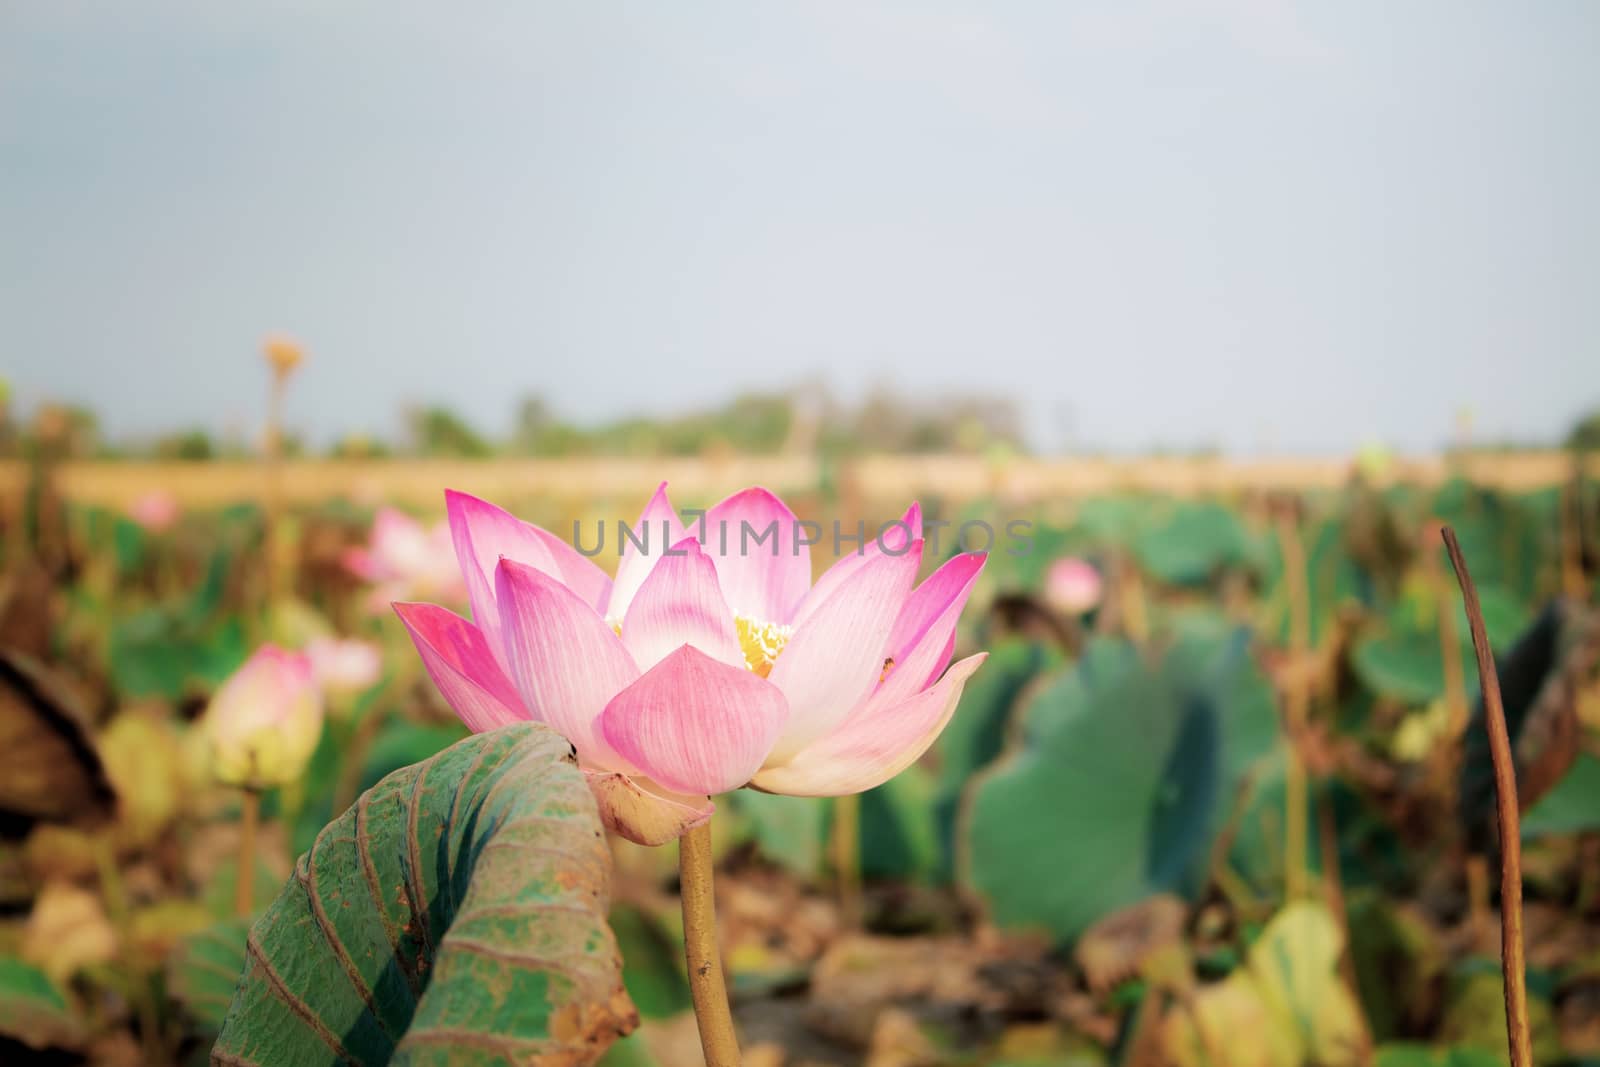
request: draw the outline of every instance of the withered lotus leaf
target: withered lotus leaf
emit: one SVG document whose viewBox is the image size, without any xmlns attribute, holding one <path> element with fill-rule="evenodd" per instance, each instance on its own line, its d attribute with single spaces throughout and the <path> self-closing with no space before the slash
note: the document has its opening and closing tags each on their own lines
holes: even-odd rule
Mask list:
<svg viewBox="0 0 1600 1067">
<path fill-rule="evenodd" d="M 0 650 L 0 826 L 46 821 L 96 822 L 110 814 L 116 798 L 88 730 L 87 716 L 59 681 L 29 657 L 9 650 Z"/>
</svg>

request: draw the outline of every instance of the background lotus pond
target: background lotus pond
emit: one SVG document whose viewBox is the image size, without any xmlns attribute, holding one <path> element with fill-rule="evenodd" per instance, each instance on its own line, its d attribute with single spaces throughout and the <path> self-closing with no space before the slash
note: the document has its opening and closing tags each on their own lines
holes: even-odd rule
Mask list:
<svg viewBox="0 0 1600 1067">
<path fill-rule="evenodd" d="M 714 833 L 723 950 L 748 1063 L 1351 1066 L 1487 1065 L 1504 1061 L 1491 783 L 1467 625 L 1436 528 L 1455 527 L 1478 582 L 1500 667 L 1521 780 L 1532 1020 L 1538 1062 L 1581 1064 L 1600 1058 L 1600 617 L 1594 605 L 1595 487 L 1505 488 L 1469 477 L 1348 479 L 1297 491 L 1008 493 L 1001 464 L 991 493 L 920 494 L 929 516 L 952 524 L 1028 522 L 1026 545 L 999 540 L 963 623 L 958 648 L 992 652 L 933 751 L 904 774 L 848 803 L 741 792 L 720 798 Z M 561 739 L 530 726 L 469 738 L 430 683 L 398 622 L 373 595 L 406 576 L 354 565 L 384 504 L 347 485 L 272 505 L 73 495 L 42 461 L 16 486 L 0 591 L 0 1062 L 125 1064 L 219 1062 L 499 1062 L 555 1053 L 664 1067 L 698 1062 L 676 899 L 675 845 L 651 850 L 604 837 Z M 264 641 L 300 650 L 334 638 L 367 643 L 321 678 L 327 714 L 305 772 L 264 792 L 247 893 L 240 890 L 241 792 L 216 782 L 201 723 L 210 695 Z M 587 494 L 527 488 L 500 501 L 554 531 L 635 514 L 644 496 L 614 485 Z M 826 470 L 789 497 L 808 520 L 879 523 L 895 516 L 870 479 Z M 717 467 L 676 493 L 685 507 L 715 501 Z"/>
</svg>

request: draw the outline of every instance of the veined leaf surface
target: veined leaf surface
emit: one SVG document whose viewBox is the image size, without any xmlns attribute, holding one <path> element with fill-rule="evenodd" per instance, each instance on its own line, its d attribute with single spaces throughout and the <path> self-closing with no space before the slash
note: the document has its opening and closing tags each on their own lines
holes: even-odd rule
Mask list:
<svg viewBox="0 0 1600 1067">
<path fill-rule="evenodd" d="M 213 1063 L 251 1065 L 589 1063 L 638 1019 L 622 984 L 620 956 L 606 919 L 610 859 L 594 802 L 563 738 L 536 723 L 521 723 L 465 739 L 430 759 L 387 776 L 321 833 L 278 898 L 249 932 L 244 972 L 212 1055 Z"/>
</svg>

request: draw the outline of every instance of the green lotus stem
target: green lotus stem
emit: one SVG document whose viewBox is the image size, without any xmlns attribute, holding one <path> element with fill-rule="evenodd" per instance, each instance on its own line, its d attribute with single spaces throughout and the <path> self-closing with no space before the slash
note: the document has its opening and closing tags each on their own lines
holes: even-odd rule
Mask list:
<svg viewBox="0 0 1600 1067">
<path fill-rule="evenodd" d="M 1142 645 L 1147 641 L 1149 634 L 1149 625 L 1142 574 L 1133 560 L 1125 555 L 1120 561 L 1118 575 L 1118 604 L 1123 632 L 1134 643 Z"/>
<path fill-rule="evenodd" d="M 275 370 L 270 387 L 268 423 L 266 433 L 264 457 L 265 478 L 264 493 L 264 547 L 263 560 L 266 572 L 266 593 L 269 603 L 278 597 L 282 577 L 279 564 L 281 532 L 280 519 L 282 508 L 282 410 L 287 374 Z"/>
<path fill-rule="evenodd" d="M 1343 934 L 1345 944 L 1351 944 L 1350 926 L 1342 881 L 1337 823 L 1332 796 L 1320 794 L 1314 799 L 1319 833 L 1319 850 L 1324 872 L 1323 886 L 1328 908 Z M 1351 990 L 1359 987 L 1353 953 L 1343 952 L 1340 959 L 1340 970 Z"/>
<path fill-rule="evenodd" d="M 1294 742 L 1290 739 L 1286 752 L 1285 776 L 1285 895 L 1287 900 L 1297 900 L 1306 896 L 1308 856 L 1307 823 L 1309 816 L 1308 794 L 1309 790 L 1305 769 L 1294 746 Z"/>
<path fill-rule="evenodd" d="M 242 802 L 239 850 L 236 870 L 235 913 L 239 918 L 248 918 L 253 912 L 254 863 L 260 815 L 260 794 L 256 789 L 246 788 L 242 790 Z"/>
<path fill-rule="evenodd" d="M 718 941 L 715 911 L 713 862 L 709 822 L 688 831 L 679 842 L 680 889 L 685 942 L 685 954 L 692 999 L 706 1067 L 738 1067 L 741 1061 L 725 984 Z"/>
<path fill-rule="evenodd" d="M 1476 589 L 1453 529 L 1446 525 L 1441 532 L 1462 592 L 1477 662 L 1494 774 L 1501 863 L 1502 972 L 1511 1067 L 1532 1067 L 1531 1036 L 1527 1002 L 1521 884 L 1519 806 L 1514 762 L 1492 650 L 1490 646 Z"/>
<path fill-rule="evenodd" d="M 832 830 L 832 852 L 837 881 L 838 900 L 842 924 L 848 929 L 859 925 L 862 913 L 862 895 L 859 845 L 860 823 L 860 794 L 848 794 L 835 797 Z"/>
<path fill-rule="evenodd" d="M 1310 678 L 1307 674 L 1311 643 L 1309 594 L 1306 557 L 1294 516 L 1286 510 L 1277 515 L 1277 530 L 1289 604 L 1289 636 L 1291 671 L 1285 694 L 1286 743 L 1285 784 L 1285 851 L 1286 899 L 1295 900 L 1305 896 L 1308 878 L 1308 856 L 1309 784 L 1299 748 L 1310 714 Z"/>
<path fill-rule="evenodd" d="M 161 1029 L 159 1005 L 151 984 L 132 957 L 131 907 L 110 834 L 103 833 L 95 835 L 93 848 L 97 874 L 108 915 L 120 940 L 123 962 L 132 973 L 130 980 L 130 998 L 137 1016 L 142 1048 L 147 1062 L 161 1062 L 164 1041 Z"/>
</svg>

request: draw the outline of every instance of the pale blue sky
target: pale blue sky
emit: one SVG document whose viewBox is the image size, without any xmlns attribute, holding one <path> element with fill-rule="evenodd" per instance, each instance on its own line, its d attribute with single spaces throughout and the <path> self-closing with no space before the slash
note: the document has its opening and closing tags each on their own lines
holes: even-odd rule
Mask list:
<svg viewBox="0 0 1600 1067">
<path fill-rule="evenodd" d="M 93 404 L 117 433 L 257 423 L 265 374 L 255 345 L 270 330 L 298 335 L 311 353 L 290 405 L 292 421 L 322 440 L 344 430 L 392 431 L 405 401 L 436 399 L 502 431 L 518 396 L 537 389 L 575 418 L 679 409 L 820 374 L 846 397 L 885 381 L 915 392 L 982 390 L 1016 394 L 1039 447 L 1220 443 L 1235 449 L 1346 450 L 1371 437 L 1421 449 L 1448 439 L 1456 409 L 1473 406 L 1481 436 L 1555 437 L 1600 394 L 1600 4 L 1197 0 L 1188 3 L 746 4 L 569 3 L 428 5 L 316 0 L 251 6 L 168 0 L 127 5 L 0 0 L 0 369 L 26 401 L 47 395 Z"/>
</svg>

